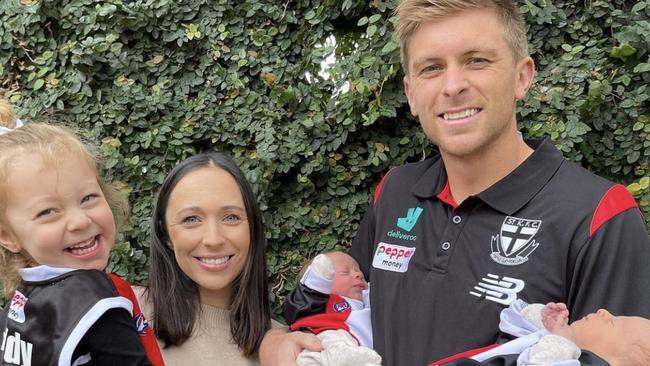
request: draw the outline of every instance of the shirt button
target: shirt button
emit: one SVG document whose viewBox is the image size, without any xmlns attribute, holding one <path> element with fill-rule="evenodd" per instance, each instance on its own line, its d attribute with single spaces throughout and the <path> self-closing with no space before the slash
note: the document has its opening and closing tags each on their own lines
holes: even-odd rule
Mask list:
<svg viewBox="0 0 650 366">
<path fill-rule="evenodd" d="M 442 242 L 441 248 L 446 251 L 447 250 L 451 247 L 451 244 L 448 242 L 444 242 L 443 244 Z"/>
<path fill-rule="evenodd" d="M 462 218 L 460 216 L 456 215 L 457 216 L 454 216 L 452 220 L 454 222 L 452 223 L 459 224 L 462 220 Z"/>
</svg>

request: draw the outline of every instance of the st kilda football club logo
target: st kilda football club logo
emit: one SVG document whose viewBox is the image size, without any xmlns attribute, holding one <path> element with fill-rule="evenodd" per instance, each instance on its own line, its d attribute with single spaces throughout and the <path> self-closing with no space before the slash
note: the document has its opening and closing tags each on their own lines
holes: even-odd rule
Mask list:
<svg viewBox="0 0 650 366">
<path fill-rule="evenodd" d="M 491 258 L 496 262 L 503 265 L 512 266 L 519 265 L 528 261 L 528 257 L 540 244 L 533 239 L 543 221 L 524 219 L 515 217 L 507 216 L 504 220 L 499 234 L 492 236 L 491 245 Z"/>
</svg>

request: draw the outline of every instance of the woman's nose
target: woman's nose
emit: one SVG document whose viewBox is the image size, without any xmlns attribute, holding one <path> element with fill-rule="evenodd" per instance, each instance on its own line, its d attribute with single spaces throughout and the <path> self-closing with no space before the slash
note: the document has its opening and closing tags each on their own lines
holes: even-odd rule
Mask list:
<svg viewBox="0 0 650 366">
<path fill-rule="evenodd" d="M 218 245 L 222 244 L 225 240 L 223 233 L 223 228 L 217 222 L 211 221 L 205 226 L 205 230 L 203 233 L 203 243 L 206 245 Z"/>
</svg>

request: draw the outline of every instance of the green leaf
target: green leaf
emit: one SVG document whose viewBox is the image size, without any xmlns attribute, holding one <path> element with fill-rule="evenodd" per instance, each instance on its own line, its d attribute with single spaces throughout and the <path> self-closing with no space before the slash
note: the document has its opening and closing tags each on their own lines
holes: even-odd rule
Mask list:
<svg viewBox="0 0 650 366">
<path fill-rule="evenodd" d="M 385 54 L 390 53 L 396 50 L 398 46 L 397 43 L 392 40 L 389 40 L 384 46 L 381 51 L 381 54 Z"/>
<path fill-rule="evenodd" d="M 637 64 L 633 70 L 636 73 L 643 73 L 650 72 L 650 62 L 645 62 L 647 63 L 639 63 L 638 66 Z"/>
<path fill-rule="evenodd" d="M 38 90 L 42 88 L 45 82 L 43 79 L 37 79 L 34 83 L 33 90 Z"/>
<path fill-rule="evenodd" d="M 377 26 L 375 25 L 369 25 L 366 31 L 366 35 L 369 37 L 371 37 L 375 34 L 377 30 Z"/>
<path fill-rule="evenodd" d="M 638 151 L 633 151 L 627 155 L 627 162 L 630 164 L 637 162 L 640 156 L 640 152 Z"/>
<path fill-rule="evenodd" d="M 650 186 L 650 176 L 646 176 L 642 178 L 641 178 L 639 182 L 640 188 L 644 190 L 648 189 Z"/>
<path fill-rule="evenodd" d="M 610 56 L 617 58 L 621 58 L 628 57 L 636 53 L 636 48 L 635 48 L 628 44 L 624 44 L 622 45 L 613 47 L 610 53 Z"/>
<path fill-rule="evenodd" d="M 640 122 L 636 122 L 633 127 L 633 131 L 639 131 L 643 129 L 644 128 L 644 124 Z"/>
</svg>

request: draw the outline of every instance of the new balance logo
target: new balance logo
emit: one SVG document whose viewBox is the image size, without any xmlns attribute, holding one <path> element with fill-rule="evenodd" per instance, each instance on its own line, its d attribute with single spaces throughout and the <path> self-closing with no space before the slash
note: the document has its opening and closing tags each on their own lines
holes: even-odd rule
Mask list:
<svg viewBox="0 0 650 366">
<path fill-rule="evenodd" d="M 469 293 L 480 298 L 483 297 L 488 300 L 493 301 L 508 306 L 515 300 L 517 299 L 517 295 L 525 286 L 525 282 L 521 280 L 505 276 L 501 277 L 491 274 L 487 274 L 487 276 L 482 278 L 480 282 Z"/>
<path fill-rule="evenodd" d="M 409 232 L 411 231 L 417 222 L 420 216 L 424 209 L 420 207 L 414 208 L 409 208 L 405 217 L 398 218 L 397 223 L 397 227 L 398 227 Z"/>
</svg>

